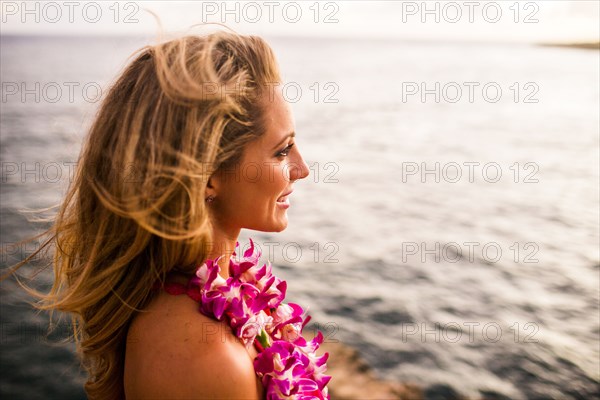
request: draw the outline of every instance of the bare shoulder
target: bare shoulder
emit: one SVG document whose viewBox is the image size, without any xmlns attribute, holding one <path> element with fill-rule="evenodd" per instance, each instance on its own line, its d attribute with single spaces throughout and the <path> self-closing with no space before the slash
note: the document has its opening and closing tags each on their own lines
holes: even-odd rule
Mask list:
<svg viewBox="0 0 600 400">
<path fill-rule="evenodd" d="M 213 320 L 201 314 L 198 310 L 198 305 L 186 296 L 173 296 L 161 293 L 150 305 L 145 312 L 141 313 L 133 320 L 128 333 L 125 363 L 124 382 L 127 399 L 175 399 L 179 398 L 192 399 L 210 398 L 231 399 L 259 399 L 261 395 L 261 386 L 255 374 L 252 362 L 253 357 L 235 337 L 226 323 Z"/>
</svg>

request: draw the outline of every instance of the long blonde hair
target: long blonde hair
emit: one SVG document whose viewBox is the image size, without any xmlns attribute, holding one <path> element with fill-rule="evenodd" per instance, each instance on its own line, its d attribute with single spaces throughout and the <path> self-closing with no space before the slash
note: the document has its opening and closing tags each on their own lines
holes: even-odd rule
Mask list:
<svg viewBox="0 0 600 400">
<path fill-rule="evenodd" d="M 153 297 L 152 285 L 175 269 L 189 272 L 206 258 L 210 252 L 211 224 L 204 199 L 210 175 L 238 163 L 245 145 L 260 136 L 264 129 L 259 99 L 264 88 L 280 81 L 277 64 L 271 48 L 260 38 L 221 31 L 203 36 L 187 36 L 140 49 L 109 91 L 100 108 L 81 151 L 73 179 L 51 227 L 45 233 L 39 249 L 14 267 L 12 273 L 50 247 L 53 251 L 54 283 L 49 293 L 35 293 L 40 299 L 38 309 L 66 311 L 72 315 L 78 350 L 89 376 L 84 388 L 91 399 L 124 398 L 123 371 L 127 330 L 136 312 L 143 309 Z"/>
</svg>

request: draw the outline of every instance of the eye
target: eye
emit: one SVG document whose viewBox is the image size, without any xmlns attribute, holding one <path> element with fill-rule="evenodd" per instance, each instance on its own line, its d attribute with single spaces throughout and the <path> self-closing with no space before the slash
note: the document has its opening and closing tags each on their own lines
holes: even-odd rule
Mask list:
<svg viewBox="0 0 600 400">
<path fill-rule="evenodd" d="M 294 143 L 291 143 L 278 153 L 277 154 L 276 156 L 279 157 L 284 157 L 288 156 L 291 149 L 294 145 Z"/>
</svg>

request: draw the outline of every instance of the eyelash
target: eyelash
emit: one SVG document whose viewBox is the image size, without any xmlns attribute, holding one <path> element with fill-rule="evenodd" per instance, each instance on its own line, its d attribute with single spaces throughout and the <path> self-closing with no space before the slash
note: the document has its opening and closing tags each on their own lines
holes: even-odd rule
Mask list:
<svg viewBox="0 0 600 400">
<path fill-rule="evenodd" d="M 290 154 L 289 153 L 289 152 L 294 145 L 294 143 L 292 143 L 288 145 L 288 146 L 278 153 L 277 152 L 277 157 L 284 157 Z"/>
</svg>

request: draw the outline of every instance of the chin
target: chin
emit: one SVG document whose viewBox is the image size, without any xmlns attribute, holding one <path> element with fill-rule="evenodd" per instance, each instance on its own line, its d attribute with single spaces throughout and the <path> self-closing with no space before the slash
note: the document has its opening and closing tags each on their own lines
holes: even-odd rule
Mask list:
<svg viewBox="0 0 600 400">
<path fill-rule="evenodd" d="M 288 224 L 287 225 L 287 220 L 286 222 L 279 227 L 279 228 L 274 230 L 274 232 L 280 232 L 286 229 Z"/>
<path fill-rule="evenodd" d="M 272 232 L 280 232 L 286 229 L 288 225 L 288 222 L 286 218 L 285 220 L 279 221 L 274 222 L 270 224 L 268 224 L 268 229 L 263 230 L 265 231 Z"/>
<path fill-rule="evenodd" d="M 275 221 L 271 221 L 267 223 L 257 224 L 253 224 L 245 226 L 244 228 L 247 229 L 264 232 L 280 232 L 286 229 L 288 225 L 287 217 L 286 219 Z"/>
<path fill-rule="evenodd" d="M 280 232 L 286 229 L 288 225 L 288 223 L 287 218 L 282 220 L 274 221 L 271 223 L 263 225 L 263 229 L 257 229 L 264 232 Z"/>
</svg>

